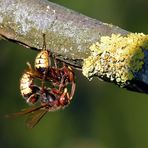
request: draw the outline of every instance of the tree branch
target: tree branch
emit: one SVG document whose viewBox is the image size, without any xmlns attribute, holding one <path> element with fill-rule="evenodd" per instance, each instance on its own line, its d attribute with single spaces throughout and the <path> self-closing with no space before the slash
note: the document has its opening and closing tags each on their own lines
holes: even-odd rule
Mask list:
<svg viewBox="0 0 148 148">
<path fill-rule="evenodd" d="M 104 80 L 111 81 L 120 86 L 130 89 L 142 92 L 148 93 L 148 91 L 144 89 L 148 84 L 147 59 L 148 54 L 146 50 L 148 45 L 146 46 L 148 40 L 148 36 L 139 35 L 133 35 L 133 38 L 129 38 L 130 33 L 116 26 L 110 25 L 88 17 L 56 4 L 49 2 L 46 0 L 0 0 L 0 35 L 1 37 L 18 43 L 30 48 L 38 50 L 42 48 L 43 41 L 42 36 L 45 32 L 46 36 L 47 49 L 51 51 L 51 53 L 56 55 L 58 59 L 66 62 L 76 67 L 82 68 L 84 76 L 90 77 L 97 76 Z M 140 52 L 136 50 L 136 46 L 130 48 L 136 52 L 132 52 L 130 55 L 131 58 L 124 58 L 124 66 L 119 67 L 124 70 L 122 72 L 115 66 L 119 63 L 122 63 L 123 57 L 122 56 L 118 57 L 122 59 L 122 60 L 115 59 L 112 69 L 104 69 L 105 65 L 100 64 L 101 68 L 100 70 L 96 62 L 100 62 L 104 53 L 116 53 L 117 54 L 119 50 L 114 48 L 114 52 L 110 50 L 102 50 L 109 47 L 104 46 L 109 44 L 101 40 L 106 36 L 111 38 L 107 39 L 112 41 L 114 34 L 117 38 L 116 43 L 110 42 L 114 45 L 116 45 L 119 38 L 123 37 L 122 40 L 134 40 L 136 36 L 136 40 L 134 42 L 136 45 L 140 40 L 142 43 L 138 45 L 138 49 L 141 48 Z M 121 75 L 117 76 L 117 70 L 114 69 L 118 69 L 121 73 L 125 70 L 127 75 L 126 79 L 121 79 Z M 133 60 L 138 61 L 136 63 L 138 68 L 136 70 L 136 66 L 132 66 Z M 121 49 L 126 49 L 124 43 L 122 43 Z M 103 59 L 109 67 L 111 66 L 107 60 Z M 143 58 L 140 56 L 136 56 L 143 53 Z M 92 46 L 98 47 L 92 49 Z M 109 60 L 113 58 L 108 56 Z M 127 47 L 131 44 L 125 45 Z M 137 64 L 139 61 L 141 65 Z M 100 40 L 103 43 L 99 43 Z M 144 61 L 144 65 L 142 62 L 140 61 Z M 98 71 L 102 70 L 103 72 Z M 133 54 L 135 58 L 133 58 Z"/>
<path fill-rule="evenodd" d="M 91 44 L 99 40 L 102 35 L 110 35 L 113 33 L 117 33 L 126 34 L 128 32 L 118 27 L 106 24 L 83 15 L 53 3 L 49 2 L 46 0 L 0 0 L 0 34 L 8 39 L 10 39 L 20 43 L 30 48 L 38 49 L 42 49 L 42 34 L 45 33 L 46 35 L 47 48 L 53 53 L 59 56 L 60 58 L 72 63 L 73 65 L 82 66 L 82 60 L 90 54 L 89 47 Z"/>
</svg>

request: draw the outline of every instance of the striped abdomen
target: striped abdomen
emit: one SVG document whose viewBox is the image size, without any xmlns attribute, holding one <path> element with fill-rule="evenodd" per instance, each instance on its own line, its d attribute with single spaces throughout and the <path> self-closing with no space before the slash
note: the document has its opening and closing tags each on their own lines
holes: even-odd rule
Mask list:
<svg viewBox="0 0 148 148">
<path fill-rule="evenodd" d="M 33 82 L 33 79 L 26 71 L 22 76 L 20 80 L 20 90 L 21 94 L 24 98 L 28 98 L 29 95 L 32 94 L 32 89 L 30 87 Z"/>
<path fill-rule="evenodd" d="M 47 50 L 42 50 L 37 56 L 35 60 L 35 69 L 41 73 L 43 73 L 48 70 L 49 66 L 51 65 L 51 61 L 49 59 L 49 54 Z"/>
</svg>

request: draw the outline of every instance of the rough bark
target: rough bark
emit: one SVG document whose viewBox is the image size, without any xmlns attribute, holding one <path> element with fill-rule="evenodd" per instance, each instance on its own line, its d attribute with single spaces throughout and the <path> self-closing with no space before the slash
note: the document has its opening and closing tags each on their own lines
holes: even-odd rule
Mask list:
<svg viewBox="0 0 148 148">
<path fill-rule="evenodd" d="M 42 48 L 43 39 L 42 34 L 45 33 L 46 35 L 46 42 L 48 50 L 57 55 L 60 59 L 65 60 L 69 63 L 76 66 L 81 67 L 83 59 L 89 56 L 90 52 L 88 47 L 93 43 L 99 40 L 102 35 L 111 35 L 112 33 L 116 33 L 127 34 L 128 32 L 116 26 L 106 24 L 94 19 L 88 17 L 66 8 L 53 3 L 46 0 L 0 0 L 0 35 L 8 39 L 15 41 L 20 43 L 24 45 L 29 48 L 38 49 Z"/>
<path fill-rule="evenodd" d="M 100 40 L 102 36 L 110 36 L 114 34 L 119 34 L 125 36 L 129 34 L 129 32 L 118 27 L 113 25 L 107 24 L 78 13 L 74 11 L 50 2 L 46 0 L 0 0 L 0 38 L 4 38 L 15 42 L 23 45 L 28 48 L 38 50 L 42 50 L 43 40 L 43 34 L 46 34 L 46 43 L 47 49 L 59 59 L 81 69 L 83 64 L 84 60 L 90 56 L 91 54 L 90 46 Z M 147 87 L 148 85 L 148 54 L 147 49 L 142 49 L 144 56 L 144 64 L 140 70 L 135 73 L 133 71 L 133 79 L 128 81 L 127 85 L 121 86 L 132 90 L 141 92 L 148 93 Z M 98 76 L 104 80 L 111 81 L 111 79 L 106 79 L 106 76 Z M 115 84 L 120 85 L 113 81 Z M 138 60 L 141 61 L 140 57 Z"/>
</svg>

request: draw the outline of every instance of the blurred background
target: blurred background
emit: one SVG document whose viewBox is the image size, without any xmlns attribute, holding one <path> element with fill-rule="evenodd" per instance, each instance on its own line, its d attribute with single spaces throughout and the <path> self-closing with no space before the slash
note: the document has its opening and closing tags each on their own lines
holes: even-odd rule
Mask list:
<svg viewBox="0 0 148 148">
<path fill-rule="evenodd" d="M 20 147 L 23 148 L 47 148 L 45 147 L 54 148 L 148 148 L 148 95 L 131 92 L 106 82 L 101 82 L 97 79 L 94 79 L 90 82 L 82 76 L 80 72 L 76 71 L 76 77 L 77 87 L 75 95 L 69 107 L 64 110 L 48 113 L 34 129 L 27 129 L 25 126 L 25 117 L 18 118 L 11 120 L 0 118 L 0 148 L 7 148 L 9 147 L 14 148 Z M 148 0 L 93 0 L 89 1 L 83 0 L 78 1 L 74 0 L 51 0 L 54 2 L 60 4 L 89 16 L 100 20 L 107 23 L 111 23 L 131 32 L 142 32 L 146 34 L 148 33 Z M 28 107 L 20 95 L 19 88 L 19 80 L 22 73 L 26 66 L 26 61 L 33 62 L 37 52 L 23 47 L 10 42 L 1 40 L 0 43 L 0 117 L 6 114 L 19 111 L 23 108 Z"/>
</svg>

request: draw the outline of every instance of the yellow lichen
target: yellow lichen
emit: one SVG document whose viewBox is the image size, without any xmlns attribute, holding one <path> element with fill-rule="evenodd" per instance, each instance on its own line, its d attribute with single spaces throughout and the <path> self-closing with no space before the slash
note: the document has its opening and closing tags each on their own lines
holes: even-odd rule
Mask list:
<svg viewBox="0 0 148 148">
<path fill-rule="evenodd" d="M 91 54 L 89 57 L 84 60 L 83 67 L 82 66 L 83 73 L 87 78 L 91 78 L 92 76 L 96 75 L 100 77 L 110 79 L 110 81 L 114 81 L 118 84 L 123 85 L 129 80 L 132 80 L 134 77 L 134 73 L 139 71 L 142 68 L 144 56 L 142 49 L 148 49 L 148 35 L 144 35 L 143 33 L 131 33 L 126 36 L 123 36 L 119 34 L 112 34 L 111 37 L 107 36 L 105 36 L 101 37 L 100 42 L 95 43 L 90 46 Z"/>
</svg>

